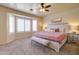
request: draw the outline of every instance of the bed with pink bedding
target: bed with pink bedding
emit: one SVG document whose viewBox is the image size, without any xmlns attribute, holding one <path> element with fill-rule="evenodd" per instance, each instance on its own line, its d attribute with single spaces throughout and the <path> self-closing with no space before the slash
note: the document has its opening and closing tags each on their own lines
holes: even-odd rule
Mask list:
<svg viewBox="0 0 79 59">
<path fill-rule="evenodd" d="M 49 40 L 58 42 L 62 42 L 62 40 L 64 40 L 66 36 L 64 33 L 56 32 L 50 33 L 52 32 L 38 32 L 34 34 L 34 36 L 42 38 Z"/>
<path fill-rule="evenodd" d="M 57 52 L 59 52 L 60 48 L 63 46 L 67 39 L 67 35 L 65 33 L 59 32 L 36 32 L 38 33 L 34 33 L 34 35 L 32 37 L 32 41 L 35 41 L 46 46 L 48 46 L 49 43 L 49 47 L 53 49 Z"/>
</svg>

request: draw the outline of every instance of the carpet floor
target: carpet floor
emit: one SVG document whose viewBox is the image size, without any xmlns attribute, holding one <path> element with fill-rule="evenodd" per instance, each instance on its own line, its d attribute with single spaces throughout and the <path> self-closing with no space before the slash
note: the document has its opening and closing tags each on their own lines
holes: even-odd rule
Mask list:
<svg viewBox="0 0 79 59">
<path fill-rule="evenodd" d="M 18 39 L 8 44 L 0 46 L 0 55 L 78 55 L 79 53 L 79 46 L 75 45 L 76 44 L 67 43 L 62 47 L 59 53 L 56 53 L 54 50 L 50 49 L 47 48 L 43 46 L 36 43 L 31 45 L 31 39 L 29 38 L 25 38 L 27 39 Z"/>
</svg>

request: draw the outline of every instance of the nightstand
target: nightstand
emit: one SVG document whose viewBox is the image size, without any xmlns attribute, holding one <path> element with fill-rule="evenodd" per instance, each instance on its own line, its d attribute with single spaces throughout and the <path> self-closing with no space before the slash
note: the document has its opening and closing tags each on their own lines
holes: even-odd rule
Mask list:
<svg viewBox="0 0 79 59">
<path fill-rule="evenodd" d="M 68 42 L 79 41 L 79 34 L 69 33 L 68 34 Z"/>
<path fill-rule="evenodd" d="M 76 40 L 71 43 L 73 43 L 79 46 L 79 41 Z"/>
</svg>

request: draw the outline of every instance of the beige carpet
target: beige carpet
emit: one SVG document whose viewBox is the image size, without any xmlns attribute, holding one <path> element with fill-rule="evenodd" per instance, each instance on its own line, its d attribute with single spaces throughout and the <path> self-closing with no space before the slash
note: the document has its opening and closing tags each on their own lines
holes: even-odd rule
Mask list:
<svg viewBox="0 0 79 59">
<path fill-rule="evenodd" d="M 53 50 L 47 48 L 36 43 L 35 43 L 31 45 L 31 41 L 28 37 L 27 39 L 19 39 L 12 42 L 6 45 L 0 46 L 0 55 L 66 55 L 77 54 L 78 56 L 79 52 L 79 47 L 73 44 L 66 44 L 61 48 L 60 53 L 57 53 Z"/>
</svg>

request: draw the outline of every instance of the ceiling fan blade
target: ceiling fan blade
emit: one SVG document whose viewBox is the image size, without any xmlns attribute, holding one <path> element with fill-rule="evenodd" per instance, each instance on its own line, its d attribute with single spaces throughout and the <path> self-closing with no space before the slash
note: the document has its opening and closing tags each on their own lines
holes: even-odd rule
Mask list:
<svg viewBox="0 0 79 59">
<path fill-rule="evenodd" d="M 41 3 L 41 7 L 43 8 L 44 7 L 44 3 Z"/>
<path fill-rule="evenodd" d="M 46 9 L 45 11 L 49 11 L 48 12 L 50 11 Z"/>
<path fill-rule="evenodd" d="M 51 7 L 51 5 L 47 5 L 47 6 L 44 7 L 47 8 Z"/>
</svg>

